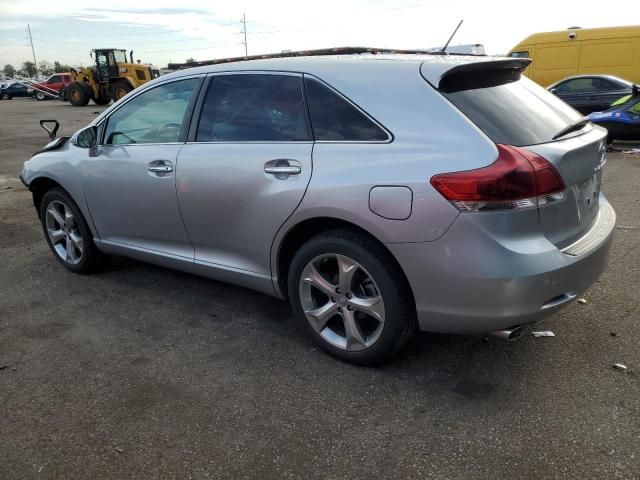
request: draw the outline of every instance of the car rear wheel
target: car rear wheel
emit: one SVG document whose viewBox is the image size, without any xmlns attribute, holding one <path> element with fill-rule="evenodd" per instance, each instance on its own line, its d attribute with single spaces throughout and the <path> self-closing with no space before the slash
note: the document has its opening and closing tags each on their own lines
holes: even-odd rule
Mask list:
<svg viewBox="0 0 640 480">
<path fill-rule="evenodd" d="M 40 207 L 40 219 L 46 239 L 52 251 L 58 260 L 68 269 L 77 273 L 89 273 L 96 270 L 104 259 L 104 255 L 96 248 L 91 232 L 82 214 L 76 204 L 62 189 L 54 188 L 45 193 L 42 199 Z"/>
<path fill-rule="evenodd" d="M 375 241 L 347 230 L 336 230 L 315 237 L 302 246 L 292 260 L 288 282 L 289 296 L 294 310 L 316 343 L 326 351 L 343 360 L 363 365 L 379 364 L 392 356 L 402 348 L 416 329 L 416 318 L 413 298 L 406 280 L 387 252 Z"/>
</svg>

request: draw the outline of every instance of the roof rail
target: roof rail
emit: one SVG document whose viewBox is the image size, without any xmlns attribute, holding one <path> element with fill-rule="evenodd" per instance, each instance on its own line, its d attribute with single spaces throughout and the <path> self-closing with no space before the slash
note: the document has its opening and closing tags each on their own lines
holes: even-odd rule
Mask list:
<svg viewBox="0 0 640 480">
<path fill-rule="evenodd" d="M 169 63 L 167 67 L 171 70 L 176 70 L 194 67 L 252 60 L 279 58 L 317 56 L 339 55 L 362 54 L 427 54 L 435 55 L 442 54 L 442 52 L 432 50 L 406 49 L 372 48 L 370 47 L 338 47 L 334 48 L 314 49 L 310 50 L 290 51 L 279 53 L 225 58 L 201 61 L 181 63 Z"/>
</svg>

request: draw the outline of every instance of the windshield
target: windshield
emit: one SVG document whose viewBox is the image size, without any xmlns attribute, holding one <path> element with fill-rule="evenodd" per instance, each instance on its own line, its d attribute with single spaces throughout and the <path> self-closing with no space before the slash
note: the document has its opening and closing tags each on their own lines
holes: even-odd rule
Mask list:
<svg viewBox="0 0 640 480">
<path fill-rule="evenodd" d="M 580 120 L 582 115 L 555 96 L 522 75 L 517 81 L 485 86 L 481 85 L 477 88 L 467 85 L 465 90 L 442 93 L 487 135 L 496 143 L 518 146 L 524 146 L 550 142 L 559 132 Z"/>
<path fill-rule="evenodd" d="M 634 114 L 640 114 L 640 97 L 637 97 L 635 103 L 631 103 L 631 105 L 625 109 L 627 110 L 627 111 Z"/>
</svg>

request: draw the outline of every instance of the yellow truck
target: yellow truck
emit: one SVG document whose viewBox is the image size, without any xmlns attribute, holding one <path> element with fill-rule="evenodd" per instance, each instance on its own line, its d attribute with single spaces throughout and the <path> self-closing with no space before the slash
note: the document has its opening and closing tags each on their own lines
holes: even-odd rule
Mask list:
<svg viewBox="0 0 640 480">
<path fill-rule="evenodd" d="M 519 58 L 530 58 L 534 61 L 525 71 L 525 75 L 544 87 L 569 76 L 583 74 L 604 74 L 617 76 L 635 83 L 640 83 L 640 26 L 625 26 L 621 27 L 595 28 L 591 29 L 571 28 L 563 31 L 536 33 L 526 38 L 511 50 L 507 56 Z"/>
</svg>

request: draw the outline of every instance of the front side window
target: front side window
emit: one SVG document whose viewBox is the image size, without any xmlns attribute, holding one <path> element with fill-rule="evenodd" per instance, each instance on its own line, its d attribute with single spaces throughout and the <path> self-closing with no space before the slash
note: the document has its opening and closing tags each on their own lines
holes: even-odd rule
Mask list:
<svg viewBox="0 0 640 480">
<path fill-rule="evenodd" d="M 60 80 L 61 77 L 57 75 L 53 75 L 55 76 L 50 77 L 47 83 L 58 83 L 62 80 Z"/>
<path fill-rule="evenodd" d="M 121 107 L 109 117 L 104 136 L 104 144 L 137 144 L 160 143 L 174 143 L 179 141 L 189 102 L 200 79 L 193 78 L 173 82 L 153 88 L 139 95 Z"/>
<path fill-rule="evenodd" d="M 529 58 L 529 52 L 527 51 L 515 51 L 510 53 L 509 57 L 514 58 Z"/>
<path fill-rule="evenodd" d="M 300 76 L 269 74 L 231 74 L 212 77 L 204 102 L 196 134 L 196 141 L 203 142 L 281 141 L 288 142 L 310 140 Z"/>
<path fill-rule="evenodd" d="M 348 101 L 318 81 L 305 76 L 305 84 L 313 132 L 315 140 L 334 141 L 389 141 L 389 136 L 384 130 Z"/>
<path fill-rule="evenodd" d="M 97 53 L 96 56 L 96 60 L 98 67 L 108 66 L 107 65 L 107 59 L 105 54 L 103 53 Z"/>
</svg>

